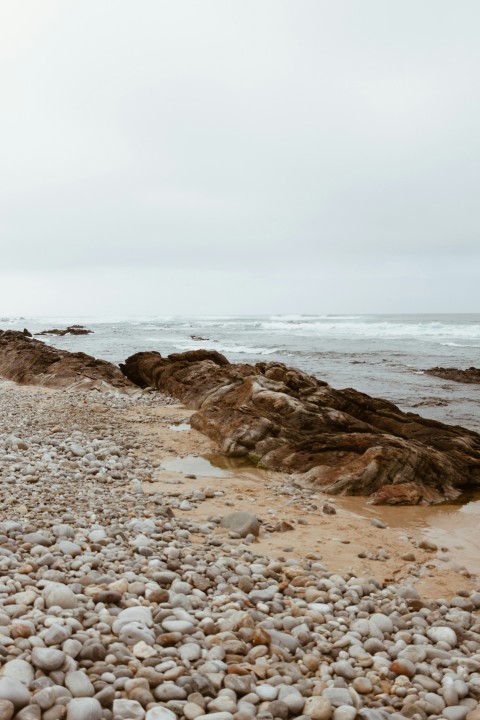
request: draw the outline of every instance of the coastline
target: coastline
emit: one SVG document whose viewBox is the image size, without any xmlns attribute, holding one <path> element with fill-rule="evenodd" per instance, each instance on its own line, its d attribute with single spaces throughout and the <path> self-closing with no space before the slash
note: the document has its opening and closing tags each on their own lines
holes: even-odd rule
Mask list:
<svg viewBox="0 0 480 720">
<path fill-rule="evenodd" d="M 480 594 L 478 580 L 433 561 L 437 554 L 417 536 L 401 537 L 403 530 L 376 526 L 337 500 L 291 486 L 283 474 L 241 468 L 225 475 L 204 459 L 215 449 L 210 439 L 185 426 L 192 412 L 159 393 L 115 390 L 49 389 L 0 381 L 0 718 L 6 720 L 230 720 L 301 718 L 305 720 L 381 720 L 420 717 L 478 720 L 480 640 L 478 617 Z M 220 516 L 242 509 L 262 519 L 259 540 L 220 528 Z M 336 505 L 337 513 L 325 515 L 319 507 Z M 193 468 L 213 473 L 189 477 Z"/>
<path fill-rule="evenodd" d="M 426 598 L 451 597 L 461 588 L 466 591 L 475 590 L 480 572 L 478 549 L 475 537 L 470 537 L 471 548 L 465 546 L 466 537 L 455 536 L 455 515 L 462 506 L 369 506 L 363 497 L 330 496 L 308 487 L 292 486 L 292 479 L 285 473 L 258 469 L 219 455 L 214 442 L 188 425 L 188 419 L 194 413 L 175 400 L 156 393 L 135 393 L 131 397 L 117 392 L 90 392 L 47 389 L 36 386 L 20 386 L 8 381 L 0 381 L 0 392 L 7 390 L 18 406 L 19 400 L 34 404 L 40 427 L 52 428 L 56 439 L 78 427 L 93 435 L 100 430 L 116 436 L 116 443 L 133 462 L 133 470 L 139 482 L 125 483 L 125 489 L 135 493 L 143 492 L 152 500 L 172 509 L 178 518 L 200 523 L 240 510 L 254 512 L 261 519 L 260 535 L 252 545 L 252 551 L 273 560 L 294 558 L 301 561 L 309 554 L 315 554 L 330 572 L 374 577 L 381 584 L 409 582 Z M 200 495 L 206 488 L 220 494 L 200 500 L 191 499 L 194 492 Z M 223 528 L 214 527 L 212 537 L 228 542 L 228 535 Z M 418 547 L 423 540 L 438 545 L 435 551 Z M 326 505 L 336 510 L 328 515 L 321 509 Z M 283 521 L 290 526 L 288 530 L 276 530 Z M 20 428 L 9 428 L 9 434 L 21 433 Z M 59 407 L 65 419 L 59 428 Z M 188 503 L 189 509 L 179 509 L 183 500 Z M 12 503 L 7 497 L 3 500 L 7 506 Z M 52 415 L 52 399 L 55 409 Z"/>
</svg>

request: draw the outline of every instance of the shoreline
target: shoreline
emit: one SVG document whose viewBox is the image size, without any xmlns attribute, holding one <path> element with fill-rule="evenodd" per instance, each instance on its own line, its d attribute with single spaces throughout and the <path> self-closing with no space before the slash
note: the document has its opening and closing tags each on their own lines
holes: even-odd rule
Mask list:
<svg viewBox="0 0 480 720">
<path fill-rule="evenodd" d="M 48 389 L 0 381 L 0 717 L 4 720 L 295 720 L 401 720 L 407 717 L 455 720 L 477 720 L 480 695 L 480 587 L 476 579 L 434 564 L 434 553 L 417 538 L 401 538 L 397 529 L 378 527 L 343 506 L 344 500 L 289 486 L 286 475 L 243 468 L 232 474 L 190 477 L 177 471 L 183 461 L 211 454 L 214 444 L 195 430 L 178 430 L 193 412 L 158 393 L 112 390 Z M 220 528 L 220 518 L 240 508 L 262 517 L 259 539 Z M 375 560 L 357 555 L 361 547 L 391 556 Z M 322 505 L 338 508 L 336 514 L 320 514 Z M 400 560 L 406 550 L 415 554 L 415 562 Z M 280 523 L 284 531 L 269 532 Z"/>
<path fill-rule="evenodd" d="M 14 395 L 37 399 L 40 407 L 50 397 L 63 407 L 73 427 L 80 425 L 93 432 L 100 427 L 111 427 L 128 437 L 126 453 L 139 460 L 136 470 L 139 482 L 128 488 L 135 493 L 143 492 L 157 502 L 161 501 L 181 518 L 206 522 L 208 518 L 220 517 L 236 510 L 256 512 L 261 521 L 260 534 L 251 549 L 274 560 L 280 557 L 302 559 L 310 552 L 320 556 L 330 572 L 353 573 L 376 578 L 380 583 L 409 582 L 417 586 L 425 598 L 450 597 L 458 591 L 459 583 L 464 590 L 475 589 L 480 572 L 480 540 L 470 537 L 471 548 L 465 547 L 466 539 L 455 535 L 455 522 L 462 505 L 406 506 L 371 506 L 363 496 L 332 496 L 309 487 L 301 487 L 286 473 L 257 469 L 240 461 L 220 455 L 214 442 L 188 425 L 188 420 L 194 412 L 175 400 L 156 393 L 138 392 L 123 396 L 114 390 L 105 393 L 49 389 L 38 386 L 20 386 L 8 381 L 0 381 L 0 393 L 6 386 Z M 200 493 L 207 487 L 224 495 L 192 501 L 192 493 Z M 120 398 L 126 409 L 119 413 L 111 405 L 115 397 Z M 438 545 L 436 550 L 419 548 L 421 540 Z M 217 527 L 212 531 L 215 537 L 229 539 L 223 529 Z M 288 530 L 276 531 L 275 527 L 283 521 L 292 526 Z M 188 510 L 179 510 L 182 499 L 191 504 Z M 335 510 L 335 514 L 326 514 L 321 509 L 326 505 Z M 53 422 L 55 435 L 60 433 Z M 410 554 L 414 559 L 401 559 Z"/>
</svg>

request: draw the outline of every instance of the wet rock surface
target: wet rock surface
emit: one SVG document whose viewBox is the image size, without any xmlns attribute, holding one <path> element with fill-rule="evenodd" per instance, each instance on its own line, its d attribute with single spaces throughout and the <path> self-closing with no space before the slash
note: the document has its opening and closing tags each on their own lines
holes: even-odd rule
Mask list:
<svg viewBox="0 0 480 720">
<path fill-rule="evenodd" d="M 199 350 L 163 357 L 157 352 L 138 353 L 127 359 L 120 368 L 130 380 L 142 387 L 154 387 L 179 399 L 188 406 L 197 410 L 191 419 L 192 426 L 214 440 L 227 455 L 250 457 L 257 465 L 293 473 L 304 482 L 314 484 L 326 492 L 337 494 L 368 495 L 374 504 L 405 504 L 434 503 L 456 499 L 462 491 L 480 487 L 480 436 L 473 431 L 423 418 L 413 413 L 404 413 L 391 403 L 350 389 L 336 390 L 320 380 L 279 363 L 231 364 L 218 352 Z"/>
<path fill-rule="evenodd" d="M 28 330 L 20 331 L 0 331 L 0 376 L 7 379 L 23 384 L 41 385 L 47 387 L 69 387 L 73 385 L 89 387 L 111 386 L 123 389 L 131 389 L 132 385 L 122 374 L 118 367 L 106 361 L 96 359 L 82 352 L 73 353 L 54 348 L 32 337 Z"/>
<path fill-rule="evenodd" d="M 36 333 L 37 336 L 50 335 L 60 336 L 71 335 L 79 336 L 84 335 L 92 334 L 94 332 L 92 330 L 88 329 L 81 325 L 73 325 L 63 329 L 54 329 L 46 330 Z"/>
<path fill-rule="evenodd" d="M 212 530 L 221 520 L 204 524 L 168 504 L 167 495 L 145 495 L 139 483 L 153 470 L 134 436 L 116 420 L 134 404 L 130 396 L 105 393 L 49 392 L 0 383 L 0 716 L 4 720 L 115 720 L 136 718 L 149 720 L 314 718 L 321 719 L 477 718 L 480 698 L 480 591 L 465 593 L 449 600 L 423 601 L 409 585 L 382 584 L 372 578 L 331 572 L 322 564 L 320 556 L 306 549 L 303 560 L 266 557 L 255 552 L 255 543 L 245 538 L 215 535 Z M 148 393 L 134 399 L 136 413 L 170 400 Z M 209 490 L 190 494 L 192 502 L 203 502 Z"/>
<path fill-rule="evenodd" d="M 461 383 L 480 384 L 480 368 L 472 367 L 466 369 L 435 367 L 424 371 L 428 374 L 439 378 Z"/>
</svg>

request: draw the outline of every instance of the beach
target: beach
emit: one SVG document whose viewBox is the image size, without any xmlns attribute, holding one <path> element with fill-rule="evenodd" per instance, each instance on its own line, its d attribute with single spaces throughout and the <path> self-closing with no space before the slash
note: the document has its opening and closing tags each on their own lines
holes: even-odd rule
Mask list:
<svg viewBox="0 0 480 720">
<path fill-rule="evenodd" d="M 409 715 L 474 719 L 480 693 L 478 613 L 480 599 L 475 538 L 463 545 L 452 529 L 429 525 L 432 508 L 369 508 L 361 498 L 335 498 L 293 484 L 287 474 L 261 470 L 221 458 L 213 442 L 188 426 L 192 412 L 170 398 L 150 391 L 48 389 L 0 382 L 1 439 L 0 656 L 0 717 L 15 718 L 144 718 L 148 720 L 203 717 L 242 720 L 247 717 L 392 718 L 410 704 Z M 221 527 L 221 519 L 241 510 L 260 519 L 259 533 L 243 534 Z"/>
</svg>

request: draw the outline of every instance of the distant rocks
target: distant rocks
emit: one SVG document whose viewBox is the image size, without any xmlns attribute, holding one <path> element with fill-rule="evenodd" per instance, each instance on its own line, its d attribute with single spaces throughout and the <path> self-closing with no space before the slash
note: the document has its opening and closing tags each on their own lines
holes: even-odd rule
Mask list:
<svg viewBox="0 0 480 720">
<path fill-rule="evenodd" d="M 45 330 L 35 334 L 38 336 L 49 335 L 61 336 L 70 335 L 78 335 L 76 336 L 92 334 L 93 332 L 92 330 L 88 329 L 81 325 L 73 325 L 63 329 L 57 329 Z"/>
<path fill-rule="evenodd" d="M 0 376 L 22 384 L 41 385 L 49 387 L 70 387 L 74 385 L 85 385 L 85 387 L 100 387 L 106 385 L 124 389 L 131 388 L 131 384 L 122 374 L 118 367 L 104 360 L 100 360 L 81 352 L 73 353 L 54 348 L 32 337 L 24 330 L 23 332 L 11 331 L 0 331 Z"/>
<path fill-rule="evenodd" d="M 401 411 L 394 404 L 350 389 L 336 390 L 321 380 L 279 363 L 232 364 L 217 351 L 199 350 L 163 357 L 157 352 L 138 353 L 130 357 L 120 367 L 126 376 L 141 387 L 152 386 L 179 399 L 188 406 L 197 410 L 191 419 L 191 426 L 213 439 L 227 455 L 248 457 L 259 466 L 295 473 L 297 480 L 316 485 L 326 492 L 335 494 L 368 495 L 374 504 L 427 504 L 456 499 L 462 491 L 480 487 L 480 434 Z"/>
<path fill-rule="evenodd" d="M 480 369 L 473 367 L 464 370 L 456 368 L 451 368 L 435 367 L 425 371 L 427 374 L 444 379 L 462 383 L 475 384 L 480 384 Z"/>
</svg>

